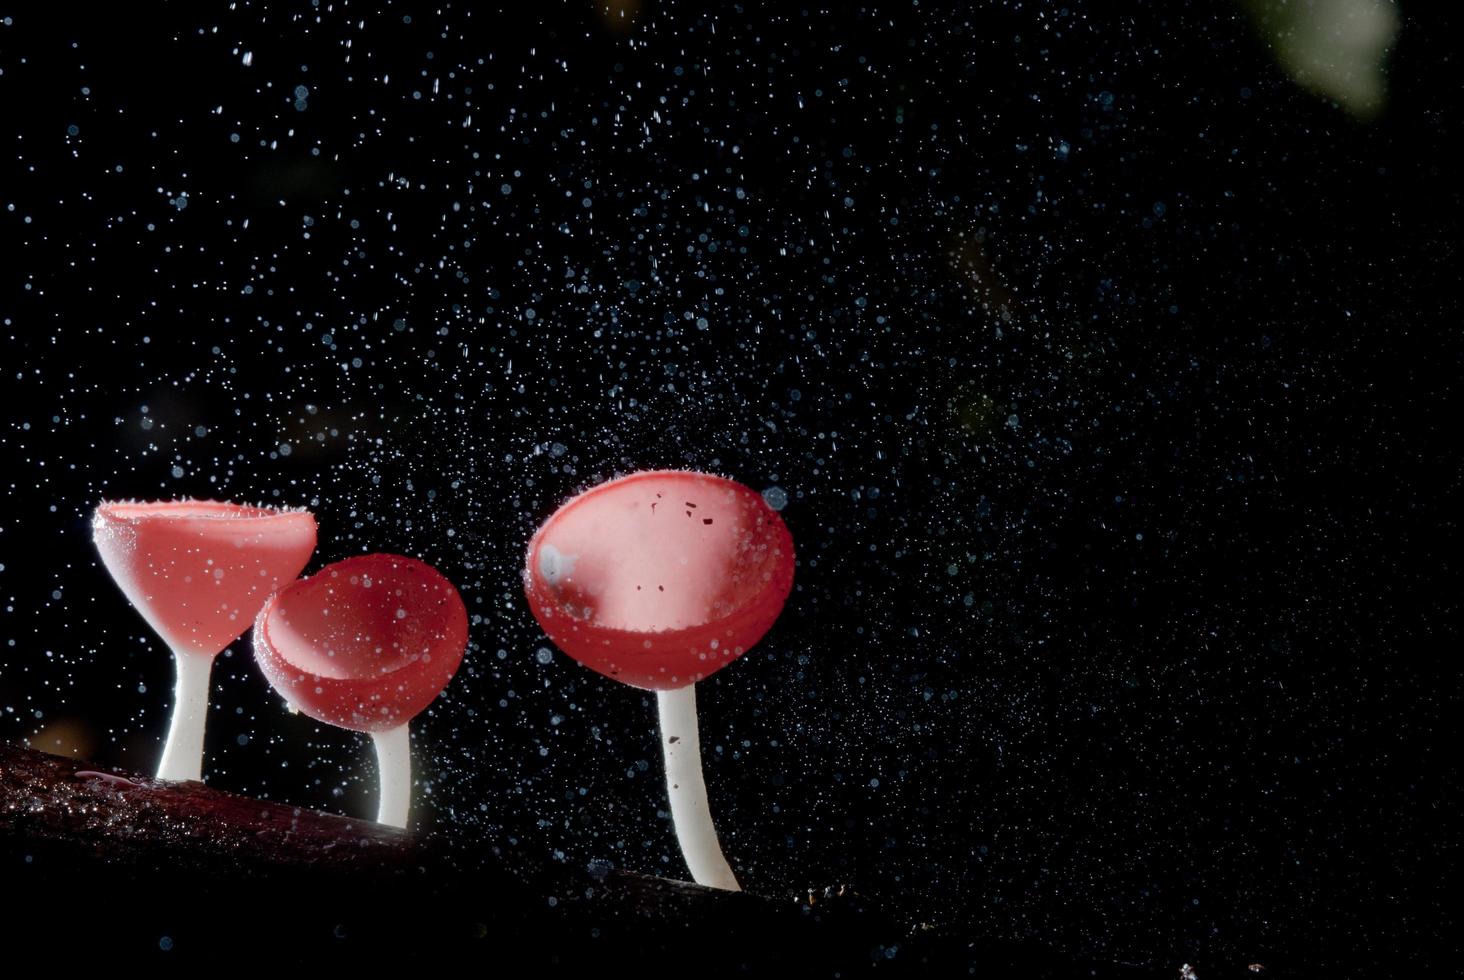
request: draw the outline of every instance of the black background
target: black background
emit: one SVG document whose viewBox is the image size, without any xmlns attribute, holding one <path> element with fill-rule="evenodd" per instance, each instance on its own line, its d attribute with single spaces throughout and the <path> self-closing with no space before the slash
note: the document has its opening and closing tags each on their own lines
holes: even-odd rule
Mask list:
<svg viewBox="0 0 1464 980">
<path fill-rule="evenodd" d="M 787 611 L 760 647 L 699 687 L 707 781 L 726 849 L 748 888 L 775 896 L 847 881 L 914 923 L 1133 963 L 1252 961 L 1378 972 L 1456 944 L 1442 908 L 1444 871 L 1455 858 L 1460 443 L 1450 418 L 1459 370 L 1457 93 L 1451 26 L 1406 5 L 1383 116 L 1363 123 L 1287 80 L 1239 6 L 1174 3 L 1117 13 L 1092 5 L 715 6 L 648 2 L 621 15 L 589 4 L 202 4 L 0 13 L 0 88 L 8 143 L 0 168 L 0 454 L 0 737 L 150 770 L 166 726 L 171 664 L 94 558 L 89 513 L 102 497 L 210 497 L 310 506 L 322 526 L 314 567 L 353 553 L 386 549 L 424 557 L 458 583 L 474 617 L 469 655 L 447 695 L 414 725 L 422 825 L 565 861 L 682 875 L 661 786 L 652 699 L 553 655 L 521 598 L 518 573 L 528 535 L 569 494 L 641 467 L 695 467 L 784 492 L 800 560 Z M 365 741 L 283 712 L 241 642 L 218 664 L 205 772 L 211 785 L 342 812 L 370 813 L 375 777 Z"/>
</svg>

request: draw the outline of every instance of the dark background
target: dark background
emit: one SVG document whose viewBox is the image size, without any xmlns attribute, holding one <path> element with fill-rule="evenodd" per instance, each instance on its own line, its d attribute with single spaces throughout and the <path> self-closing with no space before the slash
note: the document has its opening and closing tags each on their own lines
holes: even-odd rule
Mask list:
<svg viewBox="0 0 1464 980">
<path fill-rule="evenodd" d="M 699 687 L 707 780 L 725 848 L 748 889 L 778 896 L 848 882 L 913 924 L 1137 964 L 1256 962 L 1377 973 L 1458 945 L 1443 906 L 1445 871 L 1456 860 L 1460 443 L 1451 415 L 1461 366 L 1455 26 L 1406 4 L 1383 114 L 1363 122 L 1290 82 L 1240 7 L 1158 3 L 1118 14 L 1098 5 L 851 6 L 540 3 L 499 11 L 471 5 L 324 2 L 0 11 L 0 88 L 7 144 L 0 165 L 0 501 L 0 737 L 146 771 L 156 764 L 170 699 L 171 662 L 101 569 L 90 543 L 89 512 L 102 497 L 211 497 L 310 506 L 322 526 L 314 567 L 356 552 L 387 549 L 426 558 L 459 584 L 474 620 L 463 671 L 414 729 L 422 825 L 566 862 L 683 875 L 665 807 L 651 698 L 552 654 L 522 600 L 518 574 L 527 537 L 563 499 L 594 482 L 643 467 L 695 467 L 784 492 L 800 560 L 787 611 L 759 648 Z M 365 740 L 285 713 L 241 642 L 218 664 L 205 772 L 211 785 L 345 813 L 370 814 L 376 777 Z"/>
</svg>

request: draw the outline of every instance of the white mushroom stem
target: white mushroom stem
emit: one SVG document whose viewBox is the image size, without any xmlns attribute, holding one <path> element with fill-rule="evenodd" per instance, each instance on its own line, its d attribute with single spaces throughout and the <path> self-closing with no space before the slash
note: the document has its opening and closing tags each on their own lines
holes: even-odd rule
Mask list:
<svg viewBox="0 0 1464 980">
<path fill-rule="evenodd" d="M 214 655 L 174 650 L 176 676 L 175 697 L 169 731 L 157 772 L 157 778 L 180 781 L 201 779 L 206 716 L 209 697 L 211 668 L 214 660 Z"/>
<path fill-rule="evenodd" d="M 705 886 L 734 891 L 741 889 L 721 849 L 711 818 L 701 763 L 694 684 L 679 689 L 657 692 L 662 742 L 672 818 L 682 852 L 694 881 Z"/>
<path fill-rule="evenodd" d="M 404 724 L 396 728 L 372 733 L 378 759 L 380 797 L 377 822 L 406 829 L 411 795 L 411 764 L 408 726 Z"/>
</svg>

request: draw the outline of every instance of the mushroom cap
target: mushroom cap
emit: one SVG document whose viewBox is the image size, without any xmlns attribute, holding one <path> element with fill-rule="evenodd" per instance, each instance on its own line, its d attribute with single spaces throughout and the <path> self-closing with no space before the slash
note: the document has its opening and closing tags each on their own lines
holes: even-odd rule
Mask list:
<svg viewBox="0 0 1464 980">
<path fill-rule="evenodd" d="M 442 692 L 460 665 L 468 639 L 467 612 L 455 586 L 430 565 L 410 557 L 372 553 L 336 562 L 278 591 L 259 613 L 254 632 L 255 659 L 272 686 L 291 704 L 319 721 L 362 732 L 385 731 L 407 723 Z"/>
<path fill-rule="evenodd" d="M 247 631 L 267 597 L 302 571 L 317 545 L 317 522 L 306 510 L 261 507 L 218 501 L 181 500 L 146 502 L 102 502 L 93 514 L 93 538 L 105 566 L 127 598 L 175 652 L 214 656 Z"/>
<path fill-rule="evenodd" d="M 538 622 L 557 646 L 584 665 L 635 687 L 667 691 L 687 686 L 719 670 L 757 643 L 776 620 L 792 587 L 794 563 L 793 539 L 781 518 L 758 493 L 733 480 L 691 471 L 645 471 L 600 484 L 569 500 L 542 525 L 529 544 L 523 576 L 527 600 Z"/>
</svg>

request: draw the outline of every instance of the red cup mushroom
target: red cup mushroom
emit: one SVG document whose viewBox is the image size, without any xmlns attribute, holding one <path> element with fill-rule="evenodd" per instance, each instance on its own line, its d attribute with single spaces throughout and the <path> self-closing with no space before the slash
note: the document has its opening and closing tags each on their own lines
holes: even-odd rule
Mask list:
<svg viewBox="0 0 1464 980">
<path fill-rule="evenodd" d="M 165 780 L 200 780 L 211 668 L 215 657 L 248 629 L 268 595 L 300 574 L 316 546 L 317 522 L 308 511 L 247 506 L 224 501 L 102 502 L 93 515 L 94 540 L 106 568 L 128 599 L 173 652 L 176 666 L 175 703 L 157 775 Z"/>
<path fill-rule="evenodd" d="M 694 684 L 730 663 L 758 642 L 777 618 L 793 585 L 793 541 L 783 521 L 758 493 L 732 480 L 690 471 L 648 471 L 603 483 L 568 501 L 543 524 L 529 543 L 524 574 L 526 598 L 538 622 L 556 645 L 585 666 L 632 686 L 656 691 L 671 810 L 680 846 L 695 882 L 736 891 L 738 882 L 723 854 L 710 815 L 701 767 Z"/>
<path fill-rule="evenodd" d="M 379 822 L 402 828 L 407 824 L 411 787 L 409 723 L 445 689 L 461 662 L 468 639 L 468 615 L 456 588 L 432 566 L 410 557 L 372 553 L 333 563 L 277 592 L 259 613 L 254 634 L 256 660 L 273 687 L 294 707 L 321 722 L 372 735 L 380 768 Z"/>
</svg>

